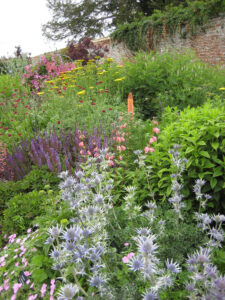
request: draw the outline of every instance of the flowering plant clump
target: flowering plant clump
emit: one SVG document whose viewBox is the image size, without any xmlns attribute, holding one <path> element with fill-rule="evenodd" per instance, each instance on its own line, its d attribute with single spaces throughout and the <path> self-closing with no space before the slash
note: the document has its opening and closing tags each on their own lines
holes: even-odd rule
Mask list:
<svg viewBox="0 0 225 300">
<path fill-rule="evenodd" d="M 75 65 L 72 63 L 66 63 L 64 64 L 60 56 L 53 55 L 49 57 L 48 57 L 44 55 L 39 62 L 35 65 L 27 65 L 26 67 L 26 71 L 23 76 L 24 77 L 23 82 L 23 83 L 27 85 L 33 90 L 37 92 L 43 87 L 43 83 L 45 80 L 49 80 L 55 77 L 59 76 L 60 73 L 63 72 L 69 71 L 75 68 Z"/>
<path fill-rule="evenodd" d="M 106 137 L 103 129 L 94 128 L 92 133 L 88 133 L 86 130 L 80 131 L 79 129 L 75 129 L 73 133 L 61 130 L 59 135 L 56 133 L 55 129 L 49 130 L 49 132 L 45 131 L 44 135 L 39 134 L 38 136 L 33 138 L 29 143 L 24 139 L 19 146 L 15 148 L 13 152 L 7 156 L 6 161 L 8 167 L 4 169 L 4 178 L 10 180 L 23 178 L 31 169 L 33 164 L 41 168 L 43 165 L 47 165 L 50 171 L 55 173 L 60 172 L 63 170 L 68 170 L 71 174 L 72 169 L 79 168 L 80 162 L 85 161 L 85 157 L 91 156 L 98 157 L 100 148 L 104 148 L 111 144 L 110 139 Z"/>
</svg>

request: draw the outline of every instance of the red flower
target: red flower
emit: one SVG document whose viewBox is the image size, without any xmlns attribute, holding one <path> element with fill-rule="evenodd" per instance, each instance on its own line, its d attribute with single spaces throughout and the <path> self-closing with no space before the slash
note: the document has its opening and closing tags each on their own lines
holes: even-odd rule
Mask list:
<svg viewBox="0 0 225 300">
<path fill-rule="evenodd" d="M 17 108 L 18 105 L 16 104 L 14 104 L 14 108 Z"/>
<path fill-rule="evenodd" d="M 15 93 L 17 90 L 18 89 L 14 89 Z"/>
<path fill-rule="evenodd" d="M 17 95 L 15 94 L 14 92 L 12 95 L 13 97 Z"/>
<path fill-rule="evenodd" d="M 25 108 L 28 108 L 30 106 L 26 105 L 25 104 Z"/>
<path fill-rule="evenodd" d="M 96 103 L 92 102 L 91 105 L 96 105 Z"/>
<path fill-rule="evenodd" d="M 14 110 L 14 114 L 17 114 L 19 112 L 15 111 Z"/>
<path fill-rule="evenodd" d="M 113 108 L 109 108 L 110 112 L 112 109 Z"/>
<path fill-rule="evenodd" d="M 103 113 L 107 112 L 105 111 L 107 110 L 102 110 Z"/>
<path fill-rule="evenodd" d="M 60 121 L 59 121 L 56 123 L 60 124 Z"/>
<path fill-rule="evenodd" d="M 11 134 L 8 134 L 8 137 L 11 137 Z"/>
<path fill-rule="evenodd" d="M 6 91 L 1 91 L 2 94 L 6 93 L 4 92 Z"/>
<path fill-rule="evenodd" d="M 0 104 L 0 106 L 4 104 L 2 101 Z"/>
<path fill-rule="evenodd" d="M 0 128 L 3 128 L 3 126 L 0 126 Z"/>
<path fill-rule="evenodd" d="M 8 130 L 8 127 L 5 127 L 4 130 Z"/>
<path fill-rule="evenodd" d="M 13 119 L 9 120 L 12 122 L 15 120 Z"/>
<path fill-rule="evenodd" d="M 19 136 L 23 135 L 21 134 L 23 133 L 18 133 Z"/>
<path fill-rule="evenodd" d="M 29 115 L 28 114 L 26 111 L 25 115 Z"/>
<path fill-rule="evenodd" d="M 81 103 L 83 103 L 83 100 L 78 101 Z"/>
<path fill-rule="evenodd" d="M 45 111 L 46 110 L 41 111 L 44 113 Z"/>
<path fill-rule="evenodd" d="M 59 90 L 58 93 L 59 94 L 63 93 Z"/>
</svg>

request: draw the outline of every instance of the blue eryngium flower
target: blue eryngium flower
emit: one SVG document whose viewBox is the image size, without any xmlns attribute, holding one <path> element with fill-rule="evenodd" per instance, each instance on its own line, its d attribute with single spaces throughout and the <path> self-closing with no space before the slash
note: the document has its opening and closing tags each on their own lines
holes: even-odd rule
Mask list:
<svg viewBox="0 0 225 300">
<path fill-rule="evenodd" d="M 58 293 L 58 298 L 56 299 L 61 300 L 72 300 L 77 293 L 79 292 L 79 288 L 76 286 L 78 285 L 68 284 L 60 288 L 59 292 Z"/>
<path fill-rule="evenodd" d="M 175 273 L 179 273 L 181 270 L 178 264 L 171 259 L 171 260 L 170 262 L 167 258 L 166 265 L 167 268 L 170 272 Z"/>
</svg>

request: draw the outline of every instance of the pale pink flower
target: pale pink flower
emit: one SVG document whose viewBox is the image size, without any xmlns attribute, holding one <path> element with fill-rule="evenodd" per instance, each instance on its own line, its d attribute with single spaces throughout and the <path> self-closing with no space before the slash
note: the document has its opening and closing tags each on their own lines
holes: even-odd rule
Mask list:
<svg viewBox="0 0 225 300">
<path fill-rule="evenodd" d="M 51 283 L 50 290 L 50 295 L 53 296 L 56 285 L 55 284 L 55 279 L 52 279 L 50 283 Z"/>
<path fill-rule="evenodd" d="M 83 141 L 82 143 L 81 141 L 79 144 L 79 147 L 83 147 L 84 145 Z"/>
<path fill-rule="evenodd" d="M 91 153 L 88 149 L 87 154 L 90 155 L 91 155 Z"/>
<path fill-rule="evenodd" d="M 121 152 L 119 151 L 121 151 L 121 146 L 117 146 L 117 151 Z"/>
<path fill-rule="evenodd" d="M 149 144 L 151 144 L 155 142 L 155 139 L 151 138 L 150 137 Z"/>
<path fill-rule="evenodd" d="M 112 156 L 110 156 L 110 160 L 113 160 L 115 158 L 112 154 Z"/>
<path fill-rule="evenodd" d="M 121 147 L 122 151 L 125 151 L 126 149 L 126 147 L 122 145 Z"/>
<path fill-rule="evenodd" d="M 80 150 L 80 154 L 82 155 L 83 154 L 83 150 Z"/>
<path fill-rule="evenodd" d="M 125 138 L 123 137 L 121 137 L 121 142 L 125 142 Z"/>
<path fill-rule="evenodd" d="M 154 129 L 153 127 L 153 132 L 156 132 L 154 133 L 159 134 L 160 130 L 159 128 L 155 127 Z"/>
<path fill-rule="evenodd" d="M 122 121 L 123 119 L 123 117 L 119 117 L 119 120 Z"/>
<path fill-rule="evenodd" d="M 15 283 L 13 286 L 13 293 L 16 294 L 21 287 L 22 285 L 22 283 Z"/>
<path fill-rule="evenodd" d="M 130 245 L 127 241 L 125 244 L 124 242 L 124 246 L 127 247 Z"/>
<path fill-rule="evenodd" d="M 43 284 L 41 288 L 41 298 L 44 298 L 44 296 L 46 292 L 46 290 L 47 284 Z"/>
<path fill-rule="evenodd" d="M 13 294 L 11 298 L 11 300 L 16 300 L 16 296 L 17 298 L 16 294 Z"/>
<path fill-rule="evenodd" d="M 9 283 L 8 285 L 9 279 L 6 280 L 4 280 L 4 289 L 6 292 L 9 288 Z"/>
<path fill-rule="evenodd" d="M 119 144 L 121 142 L 121 138 L 120 137 L 116 137 L 118 138 L 116 139 Z"/>
<path fill-rule="evenodd" d="M 127 255 L 127 256 L 129 260 L 132 256 L 136 255 L 132 252 Z"/>
<path fill-rule="evenodd" d="M 92 149 L 96 152 L 98 151 L 98 147 L 94 147 L 96 148 Z"/>
<path fill-rule="evenodd" d="M 129 262 L 129 258 L 126 256 L 125 255 L 122 259 L 123 263 L 128 263 Z"/>
<path fill-rule="evenodd" d="M 121 162 L 123 159 L 123 158 L 120 154 L 119 158 Z"/>
<path fill-rule="evenodd" d="M 155 141 L 157 141 L 157 137 L 156 136 L 152 136 L 152 139 Z"/>
<path fill-rule="evenodd" d="M 158 121 L 154 120 L 151 122 L 156 125 L 158 125 Z"/>
<path fill-rule="evenodd" d="M 26 271 L 23 273 L 27 276 L 33 275 L 32 274 L 32 272 Z"/>
<path fill-rule="evenodd" d="M 100 154 L 96 153 L 95 152 L 94 157 L 98 157 L 99 155 Z"/>
<path fill-rule="evenodd" d="M 29 233 L 33 230 L 30 228 L 28 230 L 27 228 L 27 233 Z"/>
<path fill-rule="evenodd" d="M 29 278 L 26 282 L 27 285 L 29 285 L 31 281 L 30 280 Z"/>
<path fill-rule="evenodd" d="M 19 262 L 15 263 L 15 266 L 18 267 L 19 266 Z"/>
<path fill-rule="evenodd" d="M 149 152 L 154 152 L 155 150 L 155 149 L 150 147 L 149 150 Z"/>
<path fill-rule="evenodd" d="M 110 159 L 109 164 L 110 166 L 114 166 L 114 162 L 111 160 Z"/>
<path fill-rule="evenodd" d="M 145 153 L 147 154 L 149 151 L 149 147 L 146 146 L 144 149 Z"/>
</svg>

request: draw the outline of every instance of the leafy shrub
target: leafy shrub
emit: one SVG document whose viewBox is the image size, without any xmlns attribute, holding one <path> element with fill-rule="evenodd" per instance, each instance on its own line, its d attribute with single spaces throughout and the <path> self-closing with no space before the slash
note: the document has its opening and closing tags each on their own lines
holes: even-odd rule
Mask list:
<svg viewBox="0 0 225 300">
<path fill-rule="evenodd" d="M 207 98 L 216 94 L 221 94 L 219 88 L 225 85 L 224 77 L 224 70 L 209 66 L 198 60 L 192 52 L 187 51 L 184 53 L 155 53 L 151 52 L 150 54 L 142 53 L 137 54 L 134 62 L 127 62 L 122 70 L 123 76 L 127 78 L 120 82 L 120 90 L 126 100 L 129 91 L 133 93 L 135 110 L 141 113 L 142 117 L 146 119 L 156 115 L 160 115 L 167 106 L 176 106 L 181 110 L 189 105 L 193 107 L 203 104 Z M 114 81 L 114 85 L 119 84 Z"/>
<path fill-rule="evenodd" d="M 40 192 L 34 190 L 34 191 L 24 194 L 20 193 L 11 198 L 7 204 L 7 209 L 3 213 L 4 217 L 3 218 L 3 231 L 11 234 L 14 233 L 22 233 L 31 226 L 31 223 L 35 217 L 40 215 L 45 212 L 45 208 L 47 201 L 47 197 L 44 191 Z"/>
<path fill-rule="evenodd" d="M 174 144 L 181 144 L 180 152 L 182 157 L 188 160 L 184 174 L 183 188 L 182 192 L 188 200 L 186 200 L 186 204 L 189 208 L 196 209 L 199 204 L 196 200 L 193 192 L 191 188 L 195 183 L 195 179 L 200 178 L 204 179 L 206 183 L 203 189 L 203 192 L 211 195 L 212 197 L 208 204 L 211 209 L 213 208 L 214 212 L 223 212 L 225 208 L 223 200 L 225 189 L 225 171 L 224 167 L 225 151 L 225 125 L 224 121 L 225 115 L 224 107 L 213 108 L 213 104 L 207 103 L 202 107 L 194 108 L 186 108 L 183 112 L 179 112 L 178 109 L 174 109 L 168 108 L 162 118 L 164 124 L 168 123 L 164 128 L 159 135 L 158 142 L 155 146 L 155 151 L 147 156 L 148 165 L 153 168 L 151 170 L 150 182 L 156 199 L 166 200 L 171 195 L 171 174 L 173 174 L 173 168 L 171 164 L 170 154 L 168 152 Z M 149 195 L 144 184 L 146 175 L 140 170 L 135 171 L 133 169 L 121 178 L 120 185 L 123 184 L 127 185 L 131 180 L 138 185 L 138 202 L 143 203 L 148 199 Z"/>
<path fill-rule="evenodd" d="M 43 166 L 40 170 L 39 168 L 34 166 L 30 172 L 30 173 L 25 176 L 22 180 L 16 182 L 8 181 L 6 182 L 0 181 L 0 214 L 1 216 L 3 211 L 6 207 L 6 205 L 10 199 L 21 193 L 25 194 L 33 191 L 34 190 L 39 190 L 43 189 L 43 186 L 47 185 L 51 185 L 52 190 L 58 190 L 59 178 L 55 175 L 52 173 L 48 171 L 47 166 Z"/>
<path fill-rule="evenodd" d="M 73 44 L 75 43 L 71 42 L 68 43 L 67 52 L 66 54 L 73 60 L 83 60 L 82 64 L 85 65 L 87 64 L 88 60 L 92 60 L 97 58 L 95 57 L 103 58 L 105 54 L 105 53 L 109 51 L 107 46 L 97 45 L 92 42 L 90 38 L 86 37 L 85 37 L 79 40 L 77 44 Z"/>
</svg>

